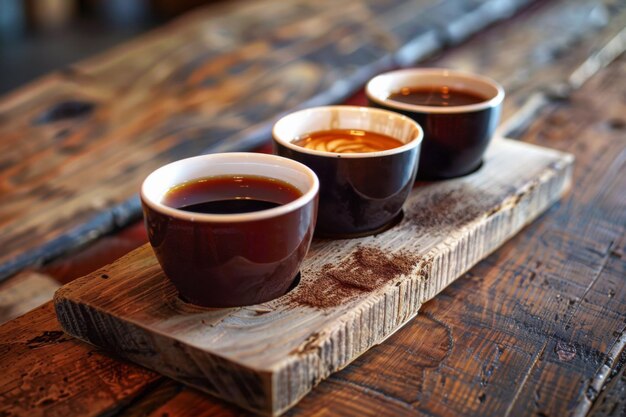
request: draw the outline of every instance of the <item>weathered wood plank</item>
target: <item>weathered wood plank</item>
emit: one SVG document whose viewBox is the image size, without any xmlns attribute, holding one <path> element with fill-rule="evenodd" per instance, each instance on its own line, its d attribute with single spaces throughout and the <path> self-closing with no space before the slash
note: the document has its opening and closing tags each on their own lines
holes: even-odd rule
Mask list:
<svg viewBox="0 0 626 417">
<path fill-rule="evenodd" d="M 43 79 L 0 100 L 0 229 L 0 279 L 30 265 L 47 261 L 140 217 L 138 199 L 133 198 L 143 177 L 153 169 L 169 161 L 204 152 L 249 148 L 268 138 L 269 127 L 279 114 L 303 106 L 340 101 L 383 68 L 393 65 L 394 56 L 405 62 L 416 60 L 433 51 L 517 10 L 531 0 L 354 0 L 342 3 L 340 14 L 335 1 L 304 0 L 291 1 L 265 0 L 258 2 L 239 2 L 218 8 L 202 10 L 114 50 Z"/>
<path fill-rule="evenodd" d="M 136 362 L 178 380 L 224 398 L 248 409 L 271 415 L 279 414 L 291 406 L 329 374 L 345 366 L 373 345 L 379 343 L 416 315 L 421 303 L 432 298 L 447 285 L 496 248 L 559 198 L 568 187 L 573 160 L 569 155 L 499 138 L 489 148 L 482 168 L 474 174 L 456 180 L 417 185 L 405 206 L 403 220 L 390 230 L 375 236 L 349 240 L 315 240 L 301 268 L 301 282 L 292 292 L 274 301 L 257 306 L 232 309 L 203 309 L 185 305 L 178 300 L 175 289 L 163 274 L 149 246 L 138 249 L 115 263 L 65 286 L 54 295 L 57 314 L 65 330 L 76 337 L 109 349 Z"/>
<path fill-rule="evenodd" d="M 161 377 L 151 372 L 102 353 L 98 349 L 80 342 L 64 334 L 55 318 L 52 303 L 48 303 L 0 327 L 0 414 L 7 416 L 89 416 L 114 415 L 134 397 L 141 393 Z"/>
<path fill-rule="evenodd" d="M 0 324 L 19 316 L 51 300 L 54 293 L 61 285 L 55 280 L 49 276 L 35 271 L 30 271 L 26 270 L 18 274 L 11 280 L 5 283 L 0 283 Z"/>
</svg>

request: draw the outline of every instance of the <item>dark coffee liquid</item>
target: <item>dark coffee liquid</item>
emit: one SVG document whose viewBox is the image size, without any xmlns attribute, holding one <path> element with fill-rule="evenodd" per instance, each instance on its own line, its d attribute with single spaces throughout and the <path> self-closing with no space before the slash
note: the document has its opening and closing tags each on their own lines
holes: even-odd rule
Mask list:
<svg viewBox="0 0 626 417">
<path fill-rule="evenodd" d="M 402 88 L 399 92 L 389 95 L 388 99 L 404 103 L 417 105 L 443 107 L 448 106 L 461 106 L 481 103 L 489 99 L 476 93 L 458 89 L 454 89 L 447 86 L 433 86 L 431 87 L 422 87 L 414 88 L 408 87 Z"/>
<path fill-rule="evenodd" d="M 269 209 L 279 206 L 280 204 L 272 202 L 252 199 L 235 199 L 233 200 L 224 200 L 204 202 L 181 207 L 178 208 L 181 210 L 198 213 L 215 214 L 227 214 L 253 212 Z"/>
<path fill-rule="evenodd" d="M 283 181 L 266 177 L 242 175 L 234 175 L 232 176 L 219 176 L 203 178 L 183 183 L 172 188 L 165 194 L 162 203 L 173 208 L 191 212 L 210 214 L 231 214 L 252 212 L 269 209 L 292 202 L 303 194 L 295 187 Z"/>
</svg>

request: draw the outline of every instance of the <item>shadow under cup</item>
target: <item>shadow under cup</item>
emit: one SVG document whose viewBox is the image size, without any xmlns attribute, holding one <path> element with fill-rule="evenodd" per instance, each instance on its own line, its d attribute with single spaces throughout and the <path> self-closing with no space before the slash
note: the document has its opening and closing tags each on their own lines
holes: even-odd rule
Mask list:
<svg viewBox="0 0 626 417">
<path fill-rule="evenodd" d="M 268 301 L 286 293 L 295 279 L 302 261 L 309 248 L 315 225 L 319 185 L 318 179 L 308 167 L 291 160 L 272 155 L 244 153 L 205 155 L 181 160 L 161 167 L 148 176 L 142 185 L 141 198 L 149 241 L 166 276 L 170 279 L 185 301 L 206 307 L 228 307 L 250 305 Z M 295 200 L 274 208 L 253 212 L 230 214 L 208 214 L 183 211 L 164 205 L 162 199 L 172 187 L 195 179 L 228 175 L 248 175 L 279 179 L 292 185 L 303 194 Z"/>
<path fill-rule="evenodd" d="M 376 233 L 385 229 L 398 217 L 414 183 L 423 133 L 420 127 L 409 118 L 392 112 L 362 107 L 346 106 L 327 106 L 308 109 L 292 113 L 282 118 L 274 125 L 273 136 L 276 153 L 307 165 L 316 173 L 320 181 L 320 199 L 316 230 L 316 235 L 324 237 L 357 237 Z M 309 149 L 296 145 L 293 141 L 307 134 L 333 129 L 354 129 L 383 134 L 399 140 L 404 144 L 399 147 L 377 152 L 351 153 L 336 153 Z"/>
<path fill-rule="evenodd" d="M 371 106 L 394 111 L 403 114 L 417 122 L 424 130 L 424 137 L 419 164 L 418 179 L 447 179 L 469 174 L 480 167 L 483 155 L 494 133 L 499 121 L 504 94 L 503 88 L 496 82 L 486 77 L 464 72 L 445 69 L 416 68 L 388 72 L 373 78 L 366 86 L 366 93 Z M 477 95 L 485 100 L 477 103 L 455 106 L 436 106 L 411 104 L 390 99 L 390 95 L 398 92 L 404 88 L 423 88 L 448 86 L 451 90 L 464 91 Z"/>
</svg>

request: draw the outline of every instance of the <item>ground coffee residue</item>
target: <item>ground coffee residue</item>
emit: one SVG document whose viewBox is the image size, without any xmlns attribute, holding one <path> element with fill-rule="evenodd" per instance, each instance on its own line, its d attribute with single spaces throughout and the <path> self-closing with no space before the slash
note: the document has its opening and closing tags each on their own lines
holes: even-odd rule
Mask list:
<svg viewBox="0 0 626 417">
<path fill-rule="evenodd" d="M 414 202 L 409 209 L 405 211 L 409 220 L 424 232 L 436 235 L 443 235 L 487 214 L 499 205 L 502 199 L 480 190 L 473 190 L 466 185 L 456 186 L 429 194 L 426 198 L 422 198 Z"/>
<path fill-rule="evenodd" d="M 291 294 L 290 304 L 301 305 L 322 309 L 337 306 L 364 292 L 371 291 L 381 287 L 385 284 L 401 275 L 409 274 L 418 262 L 418 257 L 404 252 L 388 255 L 379 249 L 370 247 L 358 247 L 356 251 L 347 259 L 337 265 L 327 264 L 311 279 L 302 282 Z"/>
</svg>

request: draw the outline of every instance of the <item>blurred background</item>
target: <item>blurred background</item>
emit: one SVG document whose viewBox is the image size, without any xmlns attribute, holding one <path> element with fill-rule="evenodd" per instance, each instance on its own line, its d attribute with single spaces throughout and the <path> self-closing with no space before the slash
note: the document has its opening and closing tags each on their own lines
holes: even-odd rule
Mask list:
<svg viewBox="0 0 626 417">
<path fill-rule="evenodd" d="M 224 0 L 0 0 L 0 94 L 5 93 L 37 77 L 99 52 L 161 24 L 189 10 L 207 3 L 217 3 Z"/>
</svg>

